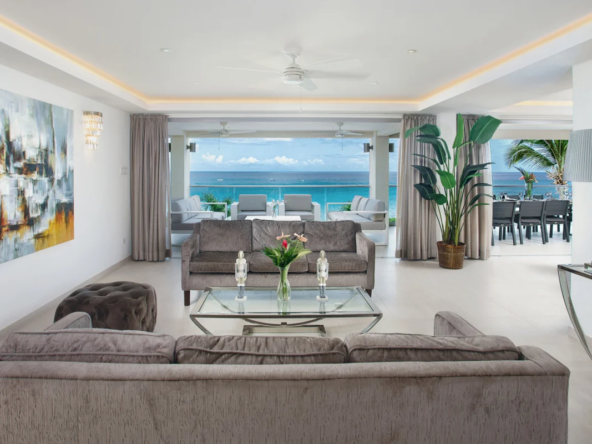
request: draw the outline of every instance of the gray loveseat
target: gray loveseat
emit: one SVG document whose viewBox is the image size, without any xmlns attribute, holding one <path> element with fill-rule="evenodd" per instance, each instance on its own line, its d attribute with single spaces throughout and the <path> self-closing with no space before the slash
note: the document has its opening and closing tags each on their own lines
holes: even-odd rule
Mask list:
<svg viewBox="0 0 592 444">
<path fill-rule="evenodd" d="M 290 268 L 290 284 L 294 287 L 318 286 L 316 275 L 316 263 L 321 250 L 326 251 L 330 269 L 328 285 L 335 287 L 360 286 L 371 294 L 374 284 L 375 258 L 375 244 L 361 232 L 361 227 L 351 221 L 324 222 L 320 221 L 287 221 L 253 220 L 225 221 L 203 220 L 194 230 L 193 235 L 182 244 L 182 284 L 185 306 L 190 304 L 190 290 L 204 290 L 209 287 L 236 287 L 235 272 L 235 262 L 239 251 L 244 251 L 249 269 L 246 285 L 260 287 L 277 287 L 279 273 L 277 267 L 260 251 L 266 246 L 274 246 L 277 242 L 276 237 L 282 234 L 303 233 L 308 239 L 306 246 L 312 253 L 294 262 Z"/>
<path fill-rule="evenodd" d="M 178 233 L 191 233 L 195 225 L 206 219 L 222 220 L 226 219 L 226 212 L 217 212 L 204 210 L 199 196 L 196 195 L 189 198 L 175 201 L 171 205 L 171 231 Z M 227 205 L 225 202 L 216 202 L 212 204 L 224 205 L 225 210 Z M 207 203 L 203 206 L 207 206 L 213 203 Z"/>
<path fill-rule="evenodd" d="M 416 444 L 567 444 L 568 369 L 544 351 L 531 346 L 516 347 L 507 338 L 485 336 L 453 312 L 440 312 L 435 317 L 434 336 L 371 334 L 351 334 L 342 341 L 336 338 L 204 336 L 186 336 L 176 340 L 169 335 L 140 332 L 122 332 L 91 329 L 90 318 L 84 313 L 72 313 L 44 332 L 12 334 L 0 349 L 0 419 L 3 443 L 115 443 L 138 444 L 184 443 L 340 444 L 379 443 Z"/>
<path fill-rule="evenodd" d="M 384 201 L 355 195 L 351 202 L 334 203 L 328 202 L 326 208 L 327 220 L 335 221 L 340 220 L 351 220 L 359 224 L 364 231 L 380 232 L 384 238 L 384 242 L 377 243 L 380 245 L 388 245 L 388 237 L 389 227 L 388 212 Z M 346 211 L 329 211 L 331 205 L 337 204 L 345 205 L 350 204 L 350 210 Z"/>
</svg>

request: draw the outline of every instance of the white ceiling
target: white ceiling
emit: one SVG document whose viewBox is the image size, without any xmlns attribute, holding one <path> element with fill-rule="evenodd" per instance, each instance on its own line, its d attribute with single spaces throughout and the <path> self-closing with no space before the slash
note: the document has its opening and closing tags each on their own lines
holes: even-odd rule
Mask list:
<svg viewBox="0 0 592 444">
<path fill-rule="evenodd" d="M 591 0 L 497 0 L 493 3 L 473 0 L 426 0 L 420 1 L 386 0 L 254 0 L 248 1 L 226 0 L 207 1 L 199 0 L 104 0 L 100 2 L 87 0 L 0 0 L 0 11 L 3 16 L 121 81 L 142 94 L 155 98 L 298 98 L 301 92 L 304 99 L 372 98 L 377 99 L 417 99 L 427 96 L 458 78 L 523 46 L 547 35 L 592 12 Z M 283 83 L 275 74 L 222 70 L 216 66 L 268 67 L 279 71 L 287 65 L 287 60 L 279 51 L 288 46 L 299 46 L 304 50 L 300 62 L 304 67 L 326 59 L 340 58 L 360 60 L 359 64 L 332 64 L 331 71 L 347 68 L 346 72 L 366 75 L 364 80 L 317 80 L 318 90 L 310 92 Z M 173 49 L 171 53 L 160 52 L 163 47 Z M 407 53 L 410 48 L 419 50 L 414 54 Z"/>
</svg>

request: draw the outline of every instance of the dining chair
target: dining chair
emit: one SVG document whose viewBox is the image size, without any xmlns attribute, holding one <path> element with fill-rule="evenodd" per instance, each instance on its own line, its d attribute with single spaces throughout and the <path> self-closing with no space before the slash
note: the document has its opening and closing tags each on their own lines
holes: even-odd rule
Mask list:
<svg viewBox="0 0 592 444">
<path fill-rule="evenodd" d="M 520 196 L 518 195 L 507 195 L 507 198 L 515 200 L 519 200 L 520 198 Z"/>
<path fill-rule="evenodd" d="M 492 203 L 493 207 L 493 228 L 499 227 L 499 240 L 502 241 L 502 230 L 507 226 L 511 232 L 513 240 L 513 244 L 516 245 L 516 238 L 514 221 L 515 209 L 518 202 L 512 201 L 495 201 Z M 493 231 L 492 233 L 492 246 L 495 246 Z"/>
<path fill-rule="evenodd" d="M 544 195 L 540 194 L 534 194 L 536 195 L 532 195 L 532 198 L 536 200 L 544 200 Z"/>
<path fill-rule="evenodd" d="M 548 237 L 553 237 L 553 226 L 557 224 L 559 232 L 559 226 L 563 225 L 563 239 L 570 243 L 569 235 L 568 216 L 570 201 L 566 200 L 549 200 L 546 202 L 544 226 L 549 225 L 549 230 Z"/>
<path fill-rule="evenodd" d="M 541 235 L 543 244 L 547 244 L 546 231 L 544 225 L 545 209 L 547 201 L 523 201 L 520 203 L 519 212 L 514 217 L 514 222 L 518 224 L 520 243 L 523 244 L 523 235 L 522 228 L 525 227 L 529 228 L 526 233 L 527 238 L 531 239 L 531 228 L 541 226 Z"/>
</svg>

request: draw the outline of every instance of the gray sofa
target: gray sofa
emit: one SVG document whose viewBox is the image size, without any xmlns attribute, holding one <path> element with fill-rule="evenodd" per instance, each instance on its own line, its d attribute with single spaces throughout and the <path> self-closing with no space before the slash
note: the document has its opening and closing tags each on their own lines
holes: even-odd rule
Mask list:
<svg viewBox="0 0 592 444">
<path fill-rule="evenodd" d="M 222 220 L 226 219 L 226 212 L 216 212 L 204 210 L 199 196 L 196 195 L 189 198 L 175 201 L 171 203 L 171 231 L 177 233 L 191 233 L 195 225 L 206 219 Z M 226 209 L 226 202 L 215 202 L 214 204 L 223 204 Z M 211 204 L 207 202 L 204 206 Z"/>
<path fill-rule="evenodd" d="M 273 246 L 277 244 L 276 237 L 282 234 L 304 234 L 308 239 L 306 246 L 312 253 L 294 262 L 290 268 L 290 284 L 294 287 L 318 286 L 316 275 L 316 263 L 321 249 L 326 252 L 331 270 L 328 285 L 336 287 L 360 286 L 371 294 L 374 284 L 375 258 L 375 244 L 361 232 L 360 226 L 351 221 L 324 222 L 320 221 L 283 221 L 261 220 L 219 221 L 205 220 L 196 226 L 191 237 L 182 244 L 182 286 L 185 306 L 190 304 L 190 290 L 204 290 L 209 287 L 236 287 L 235 272 L 235 262 L 239 251 L 244 251 L 249 270 L 246 285 L 258 287 L 277 287 L 279 272 L 268 257 L 260 251 L 266 246 Z"/>
<path fill-rule="evenodd" d="M 187 336 L 177 339 L 164 334 L 94 330 L 86 313 L 71 313 L 45 332 L 12 334 L 0 349 L 0 419 L 3 443 L 111 443 L 142 444 L 183 443 L 356 444 L 360 443 L 441 444 L 567 444 L 567 407 L 569 370 L 544 351 L 531 346 L 516 347 L 507 338 L 482 336 L 480 332 L 454 313 L 442 312 L 435 315 L 434 336 L 371 334 L 351 334 L 342 341 L 336 338 L 203 336 Z"/>
<path fill-rule="evenodd" d="M 327 203 L 326 208 L 327 220 L 335 221 L 340 220 L 351 220 L 359 224 L 364 231 L 380 232 L 384 238 L 384 242 L 376 243 L 379 245 L 388 245 L 389 222 L 388 217 L 388 211 L 384 202 L 379 200 L 356 195 L 351 202 L 333 203 Z M 329 212 L 330 206 L 338 204 L 345 205 L 350 204 L 350 211 L 337 211 Z"/>
</svg>

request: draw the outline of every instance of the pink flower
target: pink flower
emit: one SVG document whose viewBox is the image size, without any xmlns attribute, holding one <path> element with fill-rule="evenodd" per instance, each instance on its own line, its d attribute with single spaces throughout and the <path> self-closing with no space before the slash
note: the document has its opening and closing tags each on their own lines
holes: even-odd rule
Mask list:
<svg viewBox="0 0 592 444">
<path fill-rule="evenodd" d="M 304 243 L 308 241 L 308 240 L 305 236 L 297 234 L 298 233 L 294 233 L 295 236 L 299 241 Z"/>
<path fill-rule="evenodd" d="M 288 245 L 288 242 L 285 238 L 282 243 L 283 247 L 287 249 Z"/>
<path fill-rule="evenodd" d="M 525 177 L 523 176 L 521 176 L 519 180 L 525 180 Z"/>
</svg>

